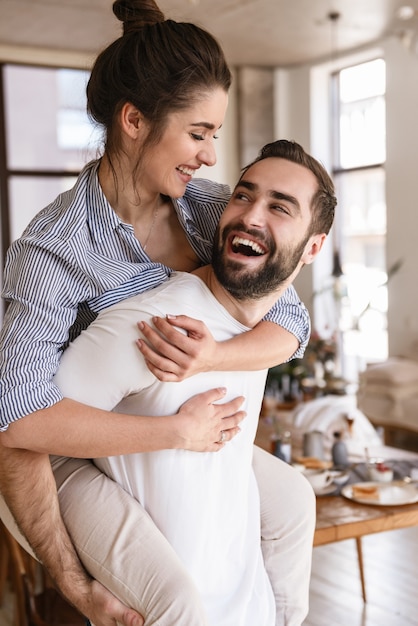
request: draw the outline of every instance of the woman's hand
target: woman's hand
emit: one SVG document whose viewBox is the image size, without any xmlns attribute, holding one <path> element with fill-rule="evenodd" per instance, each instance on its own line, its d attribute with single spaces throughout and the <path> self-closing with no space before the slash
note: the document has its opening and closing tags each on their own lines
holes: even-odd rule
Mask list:
<svg viewBox="0 0 418 626">
<path fill-rule="evenodd" d="M 226 392 L 226 388 L 217 388 L 199 394 L 186 401 L 180 408 L 177 415 L 175 437 L 178 442 L 175 447 L 199 452 L 218 451 L 240 431 L 239 424 L 247 414 L 239 408 L 245 400 L 242 396 L 221 404 L 215 404 L 224 397 Z"/>
<path fill-rule="evenodd" d="M 156 317 L 152 320 L 156 330 L 144 322 L 139 322 L 138 326 L 146 340 L 138 339 L 137 344 L 149 369 L 159 380 L 167 382 L 178 382 L 198 373 L 215 369 L 220 370 L 219 363 L 220 351 L 216 342 L 203 322 L 183 315 L 178 316 Z M 183 329 L 185 333 L 179 332 L 178 328 Z M 213 368 L 216 362 L 218 367 Z"/>
</svg>

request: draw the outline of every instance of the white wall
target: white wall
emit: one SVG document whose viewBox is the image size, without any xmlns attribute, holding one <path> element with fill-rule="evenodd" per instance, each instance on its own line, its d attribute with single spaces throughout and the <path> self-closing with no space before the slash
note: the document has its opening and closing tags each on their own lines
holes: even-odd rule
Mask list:
<svg viewBox="0 0 418 626">
<path fill-rule="evenodd" d="M 410 52 L 403 47 L 398 39 L 392 38 L 385 43 L 385 57 L 387 65 L 387 213 L 388 220 L 387 255 L 388 266 L 398 259 L 403 259 L 403 265 L 400 270 L 389 283 L 389 353 L 393 355 L 407 353 L 412 338 L 418 340 L 418 247 L 417 243 L 418 233 L 418 55 Z"/>
<path fill-rule="evenodd" d="M 320 154 L 316 154 L 312 145 L 311 100 L 311 67 L 303 66 L 293 69 L 278 69 L 275 73 L 275 139 L 284 139 L 293 140 L 301 144 L 307 151 L 312 153 L 316 158 L 320 158 Z M 299 296 L 307 307 L 314 323 L 314 302 L 312 297 L 315 287 L 315 278 L 313 265 L 304 267 L 294 283 Z M 328 256 L 326 251 L 322 259 L 318 258 L 315 262 L 315 269 L 329 275 L 329 264 L 327 260 Z"/>
</svg>

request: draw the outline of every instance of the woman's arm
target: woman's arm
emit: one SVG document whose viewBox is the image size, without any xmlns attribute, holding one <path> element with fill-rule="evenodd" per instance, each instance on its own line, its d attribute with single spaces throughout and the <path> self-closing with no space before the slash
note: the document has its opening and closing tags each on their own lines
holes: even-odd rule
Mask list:
<svg viewBox="0 0 418 626">
<path fill-rule="evenodd" d="M 138 326 L 146 341 L 139 339 L 137 344 L 150 370 L 159 380 L 177 382 L 204 371 L 231 371 L 267 369 L 294 358 L 300 358 L 303 354 L 309 339 L 311 328 L 309 314 L 291 284 L 260 323 L 251 330 L 221 343 L 215 341 L 203 322 L 184 315 L 161 317 L 153 317 L 152 322 L 155 328 L 144 322 L 139 322 Z M 183 329 L 186 333 L 179 333 L 177 328 Z"/>
<path fill-rule="evenodd" d="M 245 416 L 245 412 L 238 410 L 243 401 L 242 397 L 220 404 L 216 403 L 225 396 L 225 389 L 217 388 L 197 395 L 186 402 L 175 415 L 152 417 L 120 414 L 84 405 L 79 402 L 66 398 L 50 408 L 37 411 L 11 424 L 7 430 L 0 434 L 0 440 L 5 447 L 79 458 L 99 457 L 176 448 L 203 452 L 220 450 L 224 444 L 218 443 L 221 431 L 225 431 L 226 436 L 224 442 L 228 441 L 239 432 L 238 424 Z"/>
<path fill-rule="evenodd" d="M 289 360 L 299 348 L 299 341 L 292 333 L 272 322 L 262 321 L 250 331 L 238 335 L 224 342 L 216 342 L 203 322 L 184 316 L 178 316 L 174 318 L 154 318 L 153 322 L 158 333 L 147 324 L 140 322 L 139 326 L 148 343 L 141 339 L 137 343 L 149 369 L 159 380 L 175 382 L 180 381 L 200 372 L 215 370 L 220 371 L 234 371 L 247 370 L 254 371 L 268 368 Z M 187 331 L 187 336 L 177 331 L 173 326 L 178 326 Z"/>
</svg>

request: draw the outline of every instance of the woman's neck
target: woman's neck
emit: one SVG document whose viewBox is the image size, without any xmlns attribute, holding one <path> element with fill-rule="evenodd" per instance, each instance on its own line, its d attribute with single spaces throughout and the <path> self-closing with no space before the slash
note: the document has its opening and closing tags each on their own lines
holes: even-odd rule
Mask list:
<svg viewBox="0 0 418 626">
<path fill-rule="evenodd" d="M 116 183 L 114 173 L 107 158 L 103 157 L 98 170 L 99 182 L 110 205 L 122 221 L 133 226 L 134 232 L 143 249 L 152 261 L 161 263 L 176 270 L 185 271 L 190 271 L 199 266 L 200 262 L 195 252 L 192 248 L 180 223 L 173 205 L 170 199 L 157 193 L 152 196 L 144 190 L 134 190 L 132 175 L 122 175 L 119 165 L 115 167 Z"/>
<path fill-rule="evenodd" d="M 148 222 L 155 221 L 155 216 L 164 201 L 160 194 L 156 192 L 151 194 L 145 190 L 135 186 L 133 177 L 130 168 L 123 169 L 123 162 L 119 166 L 119 159 L 112 169 L 107 157 L 105 155 L 100 162 L 98 173 L 98 178 L 104 194 L 112 208 L 118 216 L 124 223 L 128 223 L 135 227 L 144 223 L 145 230 Z"/>
</svg>

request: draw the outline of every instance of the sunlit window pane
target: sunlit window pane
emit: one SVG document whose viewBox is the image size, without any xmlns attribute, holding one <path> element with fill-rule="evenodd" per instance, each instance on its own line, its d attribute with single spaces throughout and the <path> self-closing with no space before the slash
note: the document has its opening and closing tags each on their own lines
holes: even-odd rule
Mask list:
<svg viewBox="0 0 418 626">
<path fill-rule="evenodd" d="M 100 135 L 87 118 L 85 89 L 88 78 L 88 72 L 77 70 L 16 66 L 11 65 L 4 68 L 8 168 L 13 169 L 80 170 L 86 162 L 96 157 L 100 143 Z"/>
<path fill-rule="evenodd" d="M 340 99 L 342 103 L 350 103 L 385 94 L 386 88 L 386 69 L 384 59 L 377 59 L 372 61 L 344 69 L 340 73 Z"/>
<path fill-rule="evenodd" d="M 336 279 L 344 285 L 344 296 L 337 307 L 339 319 L 338 327 L 342 334 L 344 375 L 354 381 L 367 362 L 386 359 L 387 355 L 387 314 L 388 302 L 386 260 L 386 223 L 385 172 L 383 167 L 386 157 L 385 63 L 382 58 L 373 61 L 344 69 L 338 74 L 338 115 L 335 122 L 339 151 L 335 156 L 335 179 L 338 201 L 337 220 L 335 229 L 336 244 L 342 263 L 343 276 Z"/>
<path fill-rule="evenodd" d="M 385 100 L 382 95 L 357 102 L 341 103 L 340 108 L 340 167 L 347 168 L 365 166 L 384 162 L 386 157 L 385 108 Z"/>
<path fill-rule="evenodd" d="M 69 177 L 62 178 L 56 177 L 39 177 L 13 176 L 9 178 L 10 200 L 11 242 L 19 237 L 32 218 L 42 209 L 53 201 L 59 194 L 73 186 L 75 182 L 75 178 Z"/>
<path fill-rule="evenodd" d="M 344 241 L 344 260 L 349 261 L 351 257 L 347 242 L 356 238 L 364 242 L 376 239 L 384 249 L 384 239 L 386 230 L 385 172 L 381 167 L 349 171 L 334 176 L 339 203 L 344 209 L 341 216 Z M 379 266 L 384 268 L 386 263 Z"/>
</svg>

